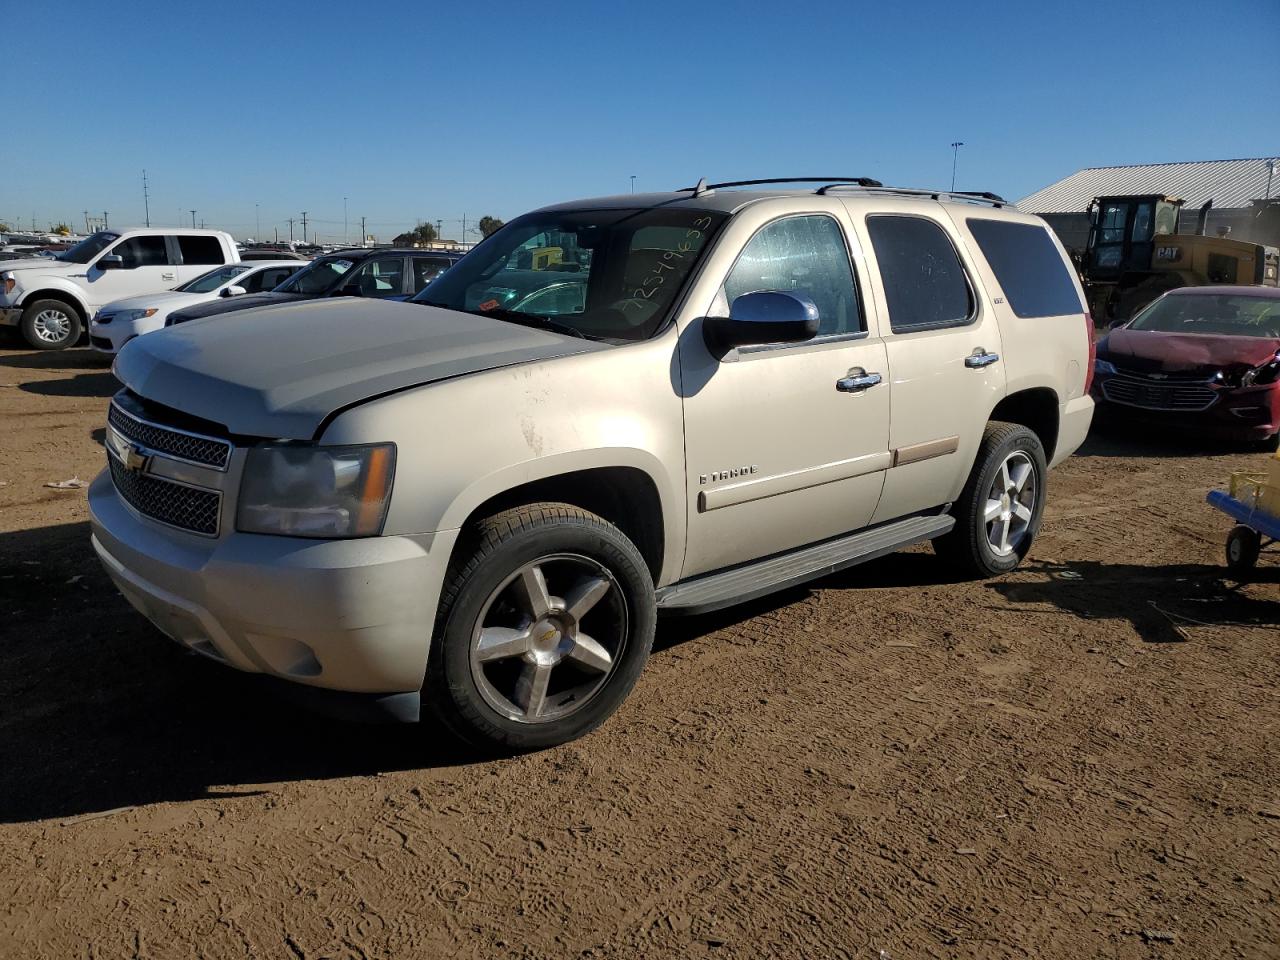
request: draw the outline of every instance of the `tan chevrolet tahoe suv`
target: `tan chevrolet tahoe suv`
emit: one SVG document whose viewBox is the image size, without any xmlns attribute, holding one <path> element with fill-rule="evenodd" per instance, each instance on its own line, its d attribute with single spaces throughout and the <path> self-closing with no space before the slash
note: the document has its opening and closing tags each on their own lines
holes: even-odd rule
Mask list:
<svg viewBox="0 0 1280 960">
<path fill-rule="evenodd" d="M 1091 326 L 1070 261 L 1045 224 L 994 197 L 892 189 L 857 179 L 801 189 L 756 181 L 574 202 L 535 211 L 506 225 L 407 303 L 342 299 L 265 307 L 183 325 L 132 341 L 119 354 L 106 438 L 108 466 L 90 488 L 93 545 L 123 595 L 171 638 L 226 665 L 283 679 L 336 707 L 416 720 L 423 706 L 465 739 L 510 749 L 536 748 L 577 738 L 610 716 L 634 685 L 650 651 L 659 612 L 703 612 L 803 582 L 919 541 L 976 577 L 1011 571 L 1028 552 L 1044 511 L 1047 470 L 1077 449 L 1090 425 Z"/>
</svg>

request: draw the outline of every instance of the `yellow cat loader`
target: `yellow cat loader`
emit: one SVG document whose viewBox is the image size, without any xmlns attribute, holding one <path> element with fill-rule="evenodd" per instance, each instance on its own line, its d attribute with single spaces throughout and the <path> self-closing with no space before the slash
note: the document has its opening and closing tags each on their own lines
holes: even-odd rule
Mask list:
<svg viewBox="0 0 1280 960">
<path fill-rule="evenodd" d="M 1184 201 L 1163 194 L 1098 197 L 1089 205 L 1090 229 L 1088 244 L 1080 260 L 1081 273 L 1092 314 L 1101 323 L 1127 319 L 1160 294 L 1177 287 L 1216 284 L 1260 284 L 1277 287 L 1280 270 L 1280 248 L 1259 243 L 1204 235 L 1211 199 L 1200 208 L 1197 231 L 1193 234 L 1177 234 L 1178 213 Z M 1270 223 L 1280 206 L 1273 201 L 1254 201 L 1256 221 Z"/>
</svg>

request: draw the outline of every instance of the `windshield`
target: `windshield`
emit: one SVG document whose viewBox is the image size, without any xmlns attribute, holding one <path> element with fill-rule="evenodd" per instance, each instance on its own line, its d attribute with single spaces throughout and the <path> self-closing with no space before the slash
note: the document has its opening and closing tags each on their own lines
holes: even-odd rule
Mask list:
<svg viewBox="0 0 1280 960">
<path fill-rule="evenodd" d="M 1280 339 L 1280 298 L 1270 298 L 1203 293 L 1166 296 L 1156 301 L 1139 314 L 1127 325 L 1128 329 L 1172 333 Z"/>
<path fill-rule="evenodd" d="M 614 340 L 641 340 L 649 337 L 662 325 L 677 295 L 727 215 L 714 211 L 659 208 L 643 210 L 588 210 L 529 214 L 503 227 L 424 288 L 413 301 L 540 326 L 558 328 L 584 337 Z"/>
<path fill-rule="evenodd" d="M 339 257 L 318 258 L 273 291 L 299 294 L 316 295 L 323 294 L 335 289 L 354 264 L 352 259 Z"/>
<path fill-rule="evenodd" d="M 113 242 L 118 239 L 120 235 L 112 232 L 100 231 L 79 242 L 67 250 L 57 254 L 55 258 L 61 261 L 78 263 L 82 264 L 87 263 Z"/>
<path fill-rule="evenodd" d="M 176 291 L 186 292 L 205 293 L 210 292 L 249 269 L 249 264 L 229 264 L 212 270 L 189 281 L 175 288 Z"/>
</svg>

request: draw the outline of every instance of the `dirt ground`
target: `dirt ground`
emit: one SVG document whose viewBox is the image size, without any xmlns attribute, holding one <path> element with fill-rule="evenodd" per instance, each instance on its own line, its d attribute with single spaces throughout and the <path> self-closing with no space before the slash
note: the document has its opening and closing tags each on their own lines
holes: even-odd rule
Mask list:
<svg viewBox="0 0 1280 960">
<path fill-rule="evenodd" d="M 632 697 L 602 730 L 570 746 L 512 759 L 480 760 L 430 728 L 342 726 L 278 703 L 252 679 L 183 653 L 130 610 L 102 574 L 89 546 L 84 492 L 43 486 L 100 470 L 102 426 L 114 378 L 85 350 L 46 356 L 0 349 L 0 957 L 486 957 L 1199 958 L 1280 956 L 1280 575 L 1275 559 L 1250 586 L 1223 579 L 1222 544 L 1229 523 L 1202 500 L 1233 469 L 1261 465 L 1265 454 L 1102 433 L 1052 476 L 1046 525 L 1029 561 L 1017 574 L 985 583 L 951 582 L 926 548 L 886 558 L 825 581 L 712 617 L 660 621 L 656 652 Z"/>
</svg>

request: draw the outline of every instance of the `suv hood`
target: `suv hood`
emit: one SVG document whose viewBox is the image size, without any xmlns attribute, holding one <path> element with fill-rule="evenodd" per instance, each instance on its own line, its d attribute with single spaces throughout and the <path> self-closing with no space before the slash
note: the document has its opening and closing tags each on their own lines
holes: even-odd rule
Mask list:
<svg viewBox="0 0 1280 960">
<path fill-rule="evenodd" d="M 1117 328 L 1098 344 L 1098 356 L 1121 366 L 1145 372 L 1200 373 L 1210 376 L 1219 371 L 1254 367 L 1273 357 L 1280 346 L 1280 341 L 1263 337 L 1217 336 L 1146 331 Z"/>
<path fill-rule="evenodd" d="M 480 316 L 410 303 L 342 298 L 279 305 L 171 327 L 130 341 L 117 356 L 114 367 L 117 378 L 141 397 L 224 426 L 230 433 L 279 439 L 313 439 L 328 415 L 352 404 L 407 388 L 503 366 L 603 349 L 608 345 Z"/>
</svg>

